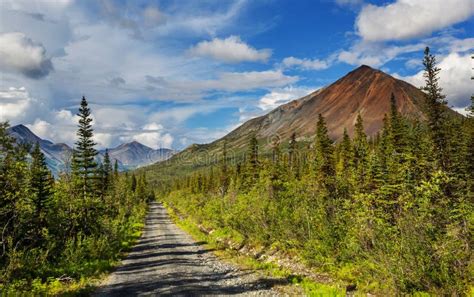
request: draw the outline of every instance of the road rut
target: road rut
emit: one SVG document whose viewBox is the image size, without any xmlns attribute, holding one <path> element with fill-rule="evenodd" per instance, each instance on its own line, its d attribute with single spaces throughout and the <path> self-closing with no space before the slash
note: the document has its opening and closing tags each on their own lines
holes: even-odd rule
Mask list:
<svg viewBox="0 0 474 297">
<path fill-rule="evenodd" d="M 157 295 L 161 296 L 174 295 L 234 295 L 257 296 L 272 296 L 279 295 L 278 291 L 272 289 L 275 285 L 284 284 L 286 280 L 265 278 L 253 271 L 239 269 L 216 258 L 210 250 L 206 249 L 202 242 L 196 242 L 186 233 L 177 227 L 170 219 L 165 208 L 160 204 L 155 202 L 150 204 L 143 235 L 127 257 L 122 262 L 120 266 L 108 277 L 100 288 L 95 292 L 94 296 L 126 296 Z"/>
</svg>

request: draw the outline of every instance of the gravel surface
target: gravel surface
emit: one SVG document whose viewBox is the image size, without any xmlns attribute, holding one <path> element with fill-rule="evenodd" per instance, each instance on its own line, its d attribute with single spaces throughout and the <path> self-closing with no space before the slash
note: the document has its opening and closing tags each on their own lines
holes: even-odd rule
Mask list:
<svg viewBox="0 0 474 297">
<path fill-rule="evenodd" d="M 148 295 L 171 296 L 182 295 L 188 296 L 199 295 L 232 295 L 257 296 L 269 296 L 282 295 L 273 287 L 287 282 L 283 279 L 272 279 L 264 277 L 253 271 L 240 269 L 232 265 L 224 263 L 215 257 L 212 252 L 204 247 L 202 242 L 196 242 L 187 234 L 176 226 L 170 219 L 164 207 L 158 203 L 151 203 L 143 235 L 127 257 L 116 270 L 105 281 L 99 289 L 95 292 L 94 296 L 127 296 Z"/>
</svg>

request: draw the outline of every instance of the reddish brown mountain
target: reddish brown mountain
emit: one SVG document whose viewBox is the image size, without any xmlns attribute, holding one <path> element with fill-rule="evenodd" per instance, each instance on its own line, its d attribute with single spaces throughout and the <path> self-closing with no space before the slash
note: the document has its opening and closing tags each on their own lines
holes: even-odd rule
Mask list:
<svg viewBox="0 0 474 297">
<path fill-rule="evenodd" d="M 384 116 L 390 109 L 390 99 L 392 92 L 395 96 L 398 110 L 403 114 L 413 118 L 424 119 L 426 115 L 422 112 L 424 99 L 423 93 L 417 88 L 410 84 L 395 78 L 379 70 L 363 65 L 327 87 L 312 93 L 304 97 L 281 106 L 263 116 L 250 120 L 224 137 L 231 143 L 237 142 L 240 147 L 242 137 L 255 130 L 257 138 L 267 138 L 277 135 L 284 140 L 289 138 L 292 132 L 296 132 L 298 137 L 313 136 L 315 131 L 317 118 L 320 113 L 325 117 L 330 135 L 335 140 L 339 139 L 342 135 L 344 128 L 348 129 L 350 135 L 352 135 L 354 125 L 359 112 L 364 120 L 367 135 L 374 135 L 380 130 Z"/>
<path fill-rule="evenodd" d="M 366 132 L 369 136 L 373 136 L 381 129 L 385 114 L 389 113 L 391 93 L 395 96 L 398 111 L 411 118 L 422 120 L 426 119 L 424 111 L 424 94 L 420 89 L 406 82 L 397 79 L 379 70 L 363 65 L 349 73 L 329 86 L 281 106 L 267 114 L 250 120 L 234 130 L 224 137 L 209 144 L 193 145 L 172 157 L 166 166 L 171 166 L 187 164 L 194 166 L 214 161 L 219 159 L 224 140 L 227 142 L 227 147 L 238 155 L 247 146 L 250 134 L 255 133 L 260 143 L 262 151 L 270 148 L 269 143 L 276 137 L 283 143 L 287 141 L 294 131 L 299 139 L 311 139 L 315 133 L 317 118 L 320 113 L 325 117 L 330 137 L 337 141 L 342 135 L 345 127 L 352 136 L 357 115 L 360 113 L 363 118 Z"/>
</svg>

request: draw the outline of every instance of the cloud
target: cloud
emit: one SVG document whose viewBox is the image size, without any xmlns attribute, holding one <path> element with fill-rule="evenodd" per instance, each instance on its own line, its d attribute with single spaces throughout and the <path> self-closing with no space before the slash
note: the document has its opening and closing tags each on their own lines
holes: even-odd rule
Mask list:
<svg viewBox="0 0 474 297">
<path fill-rule="evenodd" d="M 469 105 L 473 89 L 471 80 L 473 64 L 470 54 L 451 53 L 439 60 L 438 67 L 441 68 L 439 85 L 443 88 L 443 93 L 447 95 L 448 105 L 456 108 L 461 109 Z M 409 82 L 418 87 L 424 86 L 423 70 L 414 75 L 406 77 L 399 77 Z"/>
<path fill-rule="evenodd" d="M 32 124 L 25 125 L 32 130 L 36 135 L 43 139 L 47 139 L 54 142 L 59 143 L 66 143 L 70 145 L 73 145 L 76 139 L 76 134 L 78 118 L 75 114 L 68 110 L 61 110 L 57 111 L 51 111 L 44 117 L 48 121 L 38 118 L 36 118 Z"/>
<path fill-rule="evenodd" d="M 17 72 L 34 79 L 38 79 L 48 75 L 53 69 L 53 65 L 50 59 L 46 55 L 46 50 L 42 44 L 34 42 L 24 34 L 19 32 L 13 32 L 0 34 L 0 68 L 2 71 Z"/>
<path fill-rule="evenodd" d="M 286 87 L 273 89 L 253 102 L 249 99 L 246 100 L 237 104 L 238 108 L 238 114 L 239 118 L 237 123 L 227 128 L 229 132 L 242 124 L 249 119 L 260 116 L 276 108 L 293 100 L 298 99 L 307 95 L 319 88 L 314 88 L 302 86 L 288 86 Z"/>
<path fill-rule="evenodd" d="M 265 88 L 279 87 L 296 82 L 299 78 L 296 76 L 287 76 L 282 71 L 276 70 L 270 70 L 266 71 L 235 72 L 222 73 L 217 80 L 204 81 L 197 83 L 202 85 L 203 88 L 208 89 L 213 89 L 230 91 L 251 90 Z"/>
<path fill-rule="evenodd" d="M 202 1 L 191 1 L 187 2 L 183 1 L 179 1 L 179 8 L 175 10 L 174 16 L 167 21 L 166 24 L 159 28 L 158 33 L 162 35 L 176 34 L 178 32 L 182 34 L 192 33 L 194 35 L 205 35 L 214 37 L 217 33 L 222 31 L 226 28 L 231 27 L 234 23 L 234 21 L 239 15 L 248 2 L 247 0 L 238 0 L 234 1 L 218 1 L 211 5 Z M 229 6 L 225 4 L 230 3 Z"/>
<path fill-rule="evenodd" d="M 7 121 L 22 119 L 24 118 L 31 108 L 33 104 L 33 100 L 28 93 L 24 87 L 17 88 L 11 87 L 6 90 L 0 90 L 0 122 Z"/>
<path fill-rule="evenodd" d="M 291 57 L 284 58 L 282 62 L 284 66 L 289 68 L 292 67 L 296 67 L 300 68 L 304 70 L 320 70 L 329 68 L 330 64 L 326 61 L 324 61 L 317 59 L 312 60 L 310 59 L 301 59 L 290 56 Z"/>
<path fill-rule="evenodd" d="M 150 119 L 155 121 L 164 122 L 171 122 L 177 124 L 181 124 L 187 120 L 191 117 L 197 114 L 202 114 L 209 113 L 215 111 L 216 107 L 209 104 L 197 104 L 195 105 L 185 106 L 172 108 L 168 108 L 167 110 L 155 112 L 150 115 Z"/>
<path fill-rule="evenodd" d="M 362 5 L 364 1 L 362 0 L 335 0 L 336 4 L 338 4 L 340 6 L 355 6 Z"/>
<path fill-rule="evenodd" d="M 298 99 L 305 96 L 309 94 L 315 90 L 314 88 L 302 87 L 296 87 L 290 86 L 284 88 L 272 90 L 271 92 L 264 95 L 259 101 L 258 105 L 262 110 L 267 111 L 271 110 L 281 105 L 289 102 L 295 99 Z"/>
<path fill-rule="evenodd" d="M 168 133 L 163 133 L 163 126 L 155 122 L 144 125 L 143 128 L 143 132 L 132 136 L 128 138 L 123 136 L 122 140 L 131 139 L 138 141 L 143 144 L 155 149 L 162 148 L 172 148 L 174 138 Z"/>
<path fill-rule="evenodd" d="M 344 50 L 338 53 L 337 57 L 338 61 L 353 65 L 361 65 L 363 64 L 375 67 L 379 67 L 401 55 L 414 52 L 422 52 L 426 45 L 425 43 L 419 43 L 400 46 L 390 45 L 379 43 L 361 41 L 352 46 L 349 50 Z"/>
<path fill-rule="evenodd" d="M 126 81 L 121 77 L 115 77 L 111 79 L 110 82 L 111 85 L 117 87 L 126 83 Z"/>
<path fill-rule="evenodd" d="M 233 72 L 225 72 L 219 73 L 215 79 L 201 80 L 169 80 L 159 77 L 146 76 L 146 81 L 154 86 L 158 88 L 165 89 L 169 92 L 177 92 L 183 94 L 193 94 L 205 92 L 218 91 L 236 92 L 239 91 L 248 91 L 258 89 L 264 89 L 284 86 L 295 82 L 299 80 L 298 76 L 290 76 L 286 75 L 280 70 L 267 70 L 265 71 Z"/>
<path fill-rule="evenodd" d="M 64 55 L 64 46 L 74 38 L 70 24 L 71 20 L 63 15 L 58 13 L 54 16 L 42 14 L 41 5 L 30 5 L 33 7 L 39 6 L 38 10 L 36 9 L 31 9 L 31 12 L 7 9 L 2 9 L 0 4 L 1 17 L 0 26 L 0 33 L 21 32 L 30 39 L 41 43 L 41 45 L 47 50 L 48 56 L 53 57 Z M 4 3 L 7 1 L 0 1 L 0 3 Z"/>
<path fill-rule="evenodd" d="M 407 39 L 421 36 L 429 34 L 435 31 L 466 20 L 474 14 L 474 4 L 472 0 L 433 0 L 429 1 L 423 0 L 399 0 L 394 3 L 383 6 L 368 5 L 364 7 L 358 16 L 356 22 L 357 33 L 364 39 L 370 41 L 399 40 Z"/>
<path fill-rule="evenodd" d="M 94 141 L 96 142 L 99 148 L 106 148 L 110 147 L 114 140 L 115 136 L 109 133 L 96 132 L 93 136 Z"/>
<path fill-rule="evenodd" d="M 474 38 L 458 39 L 450 37 L 449 37 L 445 39 L 447 40 L 442 40 L 444 41 L 448 44 L 447 49 L 451 52 L 461 52 L 472 51 L 474 48 Z"/>
<path fill-rule="evenodd" d="M 55 18 L 62 14 L 67 7 L 71 6 L 74 0 L 57 0 L 53 1 L 45 0 L 37 0 L 33 2 L 30 0 L 11 0 L 9 1 L 0 1 L 0 8 L 2 11 L 7 10 L 12 10 L 23 11 L 28 13 L 38 18 L 44 18 L 45 15 L 51 16 Z M 4 16 L 2 13 L 2 18 Z"/>
<path fill-rule="evenodd" d="M 232 63 L 247 61 L 255 62 L 259 61 L 266 62 L 273 52 L 269 49 L 264 49 L 258 50 L 250 46 L 241 40 L 239 36 L 229 36 L 228 38 L 224 39 L 215 38 L 210 41 L 202 41 L 189 49 L 189 53 L 194 56 L 201 56 L 210 57 L 216 60 Z"/>
<path fill-rule="evenodd" d="M 144 22 L 147 27 L 153 27 L 158 26 L 164 24 L 167 20 L 167 16 L 161 11 L 160 11 L 158 7 L 153 6 L 149 6 L 144 9 L 143 14 L 144 18 Z"/>
</svg>

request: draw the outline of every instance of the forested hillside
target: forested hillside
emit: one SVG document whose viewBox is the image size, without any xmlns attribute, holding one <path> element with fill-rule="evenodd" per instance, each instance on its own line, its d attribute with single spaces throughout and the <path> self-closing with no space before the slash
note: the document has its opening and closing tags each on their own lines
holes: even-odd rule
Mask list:
<svg viewBox="0 0 474 297">
<path fill-rule="evenodd" d="M 166 162 L 162 162 L 148 168 L 150 174 L 157 174 L 161 180 L 167 177 L 171 177 L 199 169 L 213 164 L 217 164 L 222 157 L 222 148 L 225 142 L 228 148 L 228 157 L 241 158 L 244 154 L 250 137 L 255 136 L 259 142 L 259 150 L 262 155 L 271 155 L 272 148 L 275 142 L 281 143 L 281 149 L 287 146 L 293 134 L 302 146 L 309 145 L 313 142 L 316 131 L 316 120 L 320 114 L 326 119 L 328 134 L 333 141 L 341 141 L 345 130 L 350 137 L 354 136 L 354 125 L 359 114 L 364 120 L 365 133 L 370 137 L 374 137 L 382 129 L 384 116 L 391 111 L 390 96 L 396 96 L 396 109 L 402 115 L 411 120 L 426 121 L 428 112 L 428 107 L 424 99 L 424 93 L 417 87 L 381 71 L 368 66 L 362 65 L 331 84 L 305 96 L 275 108 L 267 114 L 251 119 L 247 121 L 223 137 L 207 144 L 195 144 L 176 154 Z M 459 114 L 445 106 L 446 117 L 461 117 Z"/>
<path fill-rule="evenodd" d="M 154 175 L 151 179 L 161 192 L 160 198 L 177 211 L 207 228 L 219 230 L 220 234 L 242 244 L 277 248 L 300 258 L 316 271 L 328 273 L 334 278 L 356 286 L 362 292 L 396 295 L 419 292 L 427 292 L 438 295 L 467 295 L 474 280 L 473 247 L 474 199 L 474 98 L 467 118 L 450 116 L 442 90 L 438 85 L 439 68 L 427 47 L 423 61 L 425 68 L 424 102 L 427 111 L 424 118 L 405 117 L 397 109 L 397 100 L 402 100 L 393 94 L 384 100 L 390 101 L 390 111 L 384 116 L 382 129 L 372 137 L 367 136 L 363 117 L 359 114 L 355 123 L 352 138 L 345 129 L 342 139 L 336 144 L 329 135 L 327 121 L 321 114 L 314 124 L 316 128 L 314 140 L 310 146 L 297 141 L 298 134 L 293 133 L 288 143 L 273 142 L 271 154 L 262 156 L 262 143 L 254 134 L 247 139 L 247 150 L 243 157 L 228 154 L 229 148 L 223 140 L 220 161 L 186 175 L 182 171 L 176 172 L 174 177 L 164 179 Z M 149 168 L 150 175 L 159 170 L 159 165 Z"/>
<path fill-rule="evenodd" d="M 33 147 L 15 142 L 8 132 L 9 123 L 0 123 L 0 295 L 15 295 L 24 292 L 35 295 L 40 294 L 55 294 L 80 291 L 90 285 L 88 278 L 99 274 L 109 269 L 119 257 L 121 251 L 127 248 L 140 233 L 146 208 L 146 202 L 154 197 L 153 191 L 149 190 L 144 176 L 136 176 L 132 174 L 119 174 L 115 165 L 115 170 L 106 151 L 103 164 L 97 164 L 95 157 L 98 153 L 94 148 L 91 112 L 84 97 L 79 112 L 78 137 L 69 170 L 61 174 L 57 180 L 52 177 L 38 143 Z"/>
</svg>

